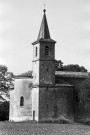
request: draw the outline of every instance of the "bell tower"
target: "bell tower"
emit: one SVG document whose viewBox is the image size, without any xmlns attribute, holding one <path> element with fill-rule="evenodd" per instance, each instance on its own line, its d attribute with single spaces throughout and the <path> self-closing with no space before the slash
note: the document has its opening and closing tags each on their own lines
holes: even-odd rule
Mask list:
<svg viewBox="0 0 90 135">
<path fill-rule="evenodd" d="M 50 36 L 48 25 L 46 17 L 46 11 L 44 8 L 43 12 L 44 11 L 43 17 L 40 28 L 37 40 L 36 41 L 32 43 L 33 47 L 33 59 L 32 63 L 33 67 L 33 80 L 32 97 L 32 112 L 33 120 L 40 121 L 43 117 L 40 115 L 44 114 L 43 111 L 45 108 L 42 111 L 42 106 L 43 104 L 46 105 L 43 102 L 45 92 L 48 88 L 49 91 L 49 88 L 53 90 L 55 86 L 55 45 L 56 41 L 52 40 Z"/>
<path fill-rule="evenodd" d="M 44 8 L 43 12 L 44 11 L 43 17 L 41 25 L 38 36 L 37 41 L 36 41 L 32 43 L 33 47 L 33 84 L 36 86 L 54 86 L 55 84 L 55 43 L 57 42 L 51 39 L 49 30 L 46 16 L 46 11 Z"/>
</svg>

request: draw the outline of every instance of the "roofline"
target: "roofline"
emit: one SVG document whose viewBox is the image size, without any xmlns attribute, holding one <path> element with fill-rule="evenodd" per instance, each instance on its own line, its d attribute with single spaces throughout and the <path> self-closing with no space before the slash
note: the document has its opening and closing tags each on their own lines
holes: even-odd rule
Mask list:
<svg viewBox="0 0 90 135">
<path fill-rule="evenodd" d="M 40 38 L 42 39 L 37 40 L 31 44 L 33 45 L 37 44 L 41 42 L 49 42 L 56 43 L 56 41 L 52 39 L 44 39 Z"/>
<path fill-rule="evenodd" d="M 17 79 L 33 79 L 33 77 L 29 77 L 19 76 L 21 77 L 18 76 L 14 78 Z"/>
<path fill-rule="evenodd" d="M 62 71 L 55 71 L 55 76 L 66 77 L 72 78 L 70 77 L 75 78 L 89 78 L 89 73 L 87 72 L 76 72 Z"/>
</svg>

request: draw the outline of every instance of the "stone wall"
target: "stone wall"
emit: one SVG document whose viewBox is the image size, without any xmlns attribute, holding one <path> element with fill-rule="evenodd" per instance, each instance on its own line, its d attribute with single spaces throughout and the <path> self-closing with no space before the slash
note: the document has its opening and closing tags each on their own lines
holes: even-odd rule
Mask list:
<svg viewBox="0 0 90 135">
<path fill-rule="evenodd" d="M 90 121 L 90 78 L 76 78 L 72 77 L 74 78 L 68 77 L 57 77 L 56 79 L 56 83 L 59 83 L 59 80 L 62 80 L 69 83 L 70 84 L 74 85 L 74 120 L 78 122 L 83 122 Z"/>
<path fill-rule="evenodd" d="M 40 85 L 44 85 L 42 84 L 47 85 L 53 85 L 54 87 L 55 81 L 55 62 L 53 61 L 40 61 L 40 74 L 39 72 L 40 78 Z"/>
<path fill-rule="evenodd" d="M 40 49 L 40 59 L 45 60 L 54 60 L 55 58 L 55 49 L 54 46 L 55 48 L 55 43 L 50 42 L 52 43 L 48 42 L 41 42 Z M 45 56 L 45 47 L 48 46 L 50 51 L 50 55 L 49 56 Z"/>
<path fill-rule="evenodd" d="M 13 119 L 14 111 L 14 90 L 11 90 L 10 93 L 10 100 L 9 113 L 9 120 L 12 120 Z"/>
<path fill-rule="evenodd" d="M 47 121 L 51 120 L 52 121 L 56 121 L 65 120 L 71 122 L 69 121 L 73 121 L 73 88 L 71 87 L 66 87 L 62 86 L 64 87 L 60 86 L 62 87 L 58 86 L 60 87 L 50 88 L 40 88 L 39 97 L 40 95 L 39 102 L 39 117 L 40 121 Z"/>
<path fill-rule="evenodd" d="M 32 118 L 32 89 L 31 87 L 32 83 L 32 79 L 26 79 L 28 78 L 22 79 L 18 78 L 20 79 L 15 79 L 15 85 L 14 90 L 10 92 L 10 115 L 9 120 L 12 121 L 20 121 L 31 120 Z M 20 106 L 20 98 L 23 97 L 24 99 L 24 105 L 22 106 Z"/>
</svg>

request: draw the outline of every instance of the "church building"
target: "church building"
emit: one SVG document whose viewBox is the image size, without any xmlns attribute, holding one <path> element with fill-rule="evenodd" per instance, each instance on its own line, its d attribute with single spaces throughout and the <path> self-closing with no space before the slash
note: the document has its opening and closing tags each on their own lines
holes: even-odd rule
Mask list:
<svg viewBox="0 0 90 135">
<path fill-rule="evenodd" d="M 88 111 L 83 108 L 85 107 L 79 108 L 81 107 L 79 103 L 79 96 L 81 92 L 81 88 L 85 87 L 82 85 L 89 77 L 89 73 L 74 72 L 56 71 L 55 70 L 55 47 L 56 41 L 51 38 L 50 35 L 49 29 L 46 16 L 46 11 L 44 8 L 43 13 L 43 17 L 40 28 L 37 40 L 36 41 L 32 43 L 33 49 L 32 72 L 33 73 L 28 76 L 17 76 L 15 79 L 14 84 L 14 89 L 10 90 L 10 107 L 9 120 L 12 121 L 18 122 L 23 121 L 31 121 L 33 120 L 39 122 L 49 121 L 51 122 L 64 120 L 69 122 L 73 122 L 76 118 L 78 119 L 82 118 L 82 119 L 86 118 L 84 114 L 87 114 L 88 118 L 90 117 L 90 109 L 88 109 Z M 87 108 L 89 108 L 90 103 L 88 99 L 87 107 L 88 106 Z"/>
</svg>

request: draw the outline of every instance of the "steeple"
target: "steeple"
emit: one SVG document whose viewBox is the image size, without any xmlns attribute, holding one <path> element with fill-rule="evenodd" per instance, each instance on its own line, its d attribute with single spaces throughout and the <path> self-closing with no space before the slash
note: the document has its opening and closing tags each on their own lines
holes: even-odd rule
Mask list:
<svg viewBox="0 0 90 135">
<path fill-rule="evenodd" d="M 31 44 L 34 45 L 41 41 L 49 42 L 53 42 L 56 43 L 56 41 L 52 39 L 51 39 L 49 30 L 46 16 L 46 9 L 44 8 L 43 12 L 44 12 L 41 24 L 39 32 L 38 37 L 36 41 Z"/>
<path fill-rule="evenodd" d="M 50 35 L 47 21 L 46 15 L 45 11 L 46 12 L 45 8 L 43 11 L 44 11 L 43 17 L 41 25 L 38 36 L 37 40 L 44 39 L 50 39 Z"/>
</svg>

